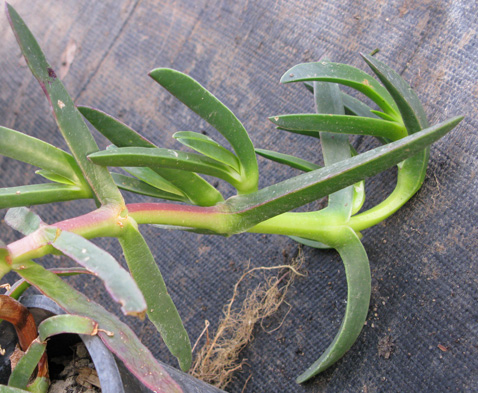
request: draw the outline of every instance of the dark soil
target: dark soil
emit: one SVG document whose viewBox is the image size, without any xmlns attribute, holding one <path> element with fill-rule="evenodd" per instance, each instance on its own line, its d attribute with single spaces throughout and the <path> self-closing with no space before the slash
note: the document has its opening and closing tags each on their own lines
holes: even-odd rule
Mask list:
<svg viewBox="0 0 478 393">
<path fill-rule="evenodd" d="M 68 347 L 68 353 L 64 354 L 52 354 L 49 360 L 50 372 L 50 377 L 53 382 L 50 387 L 49 393 L 100 393 L 101 389 L 98 377 L 92 361 L 84 344 L 81 341 Z"/>
</svg>

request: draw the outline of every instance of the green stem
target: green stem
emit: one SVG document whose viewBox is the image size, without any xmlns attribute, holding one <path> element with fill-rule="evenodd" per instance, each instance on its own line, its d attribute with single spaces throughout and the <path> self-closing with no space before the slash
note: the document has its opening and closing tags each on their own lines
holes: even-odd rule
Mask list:
<svg viewBox="0 0 478 393">
<path fill-rule="evenodd" d="M 386 219 L 397 211 L 420 189 L 425 177 L 429 154 L 428 148 L 423 151 L 399 164 L 398 169 L 397 183 L 395 188 L 391 194 L 381 203 L 366 211 L 350 218 L 349 225 L 356 231 L 360 231 L 373 226 Z"/>
</svg>

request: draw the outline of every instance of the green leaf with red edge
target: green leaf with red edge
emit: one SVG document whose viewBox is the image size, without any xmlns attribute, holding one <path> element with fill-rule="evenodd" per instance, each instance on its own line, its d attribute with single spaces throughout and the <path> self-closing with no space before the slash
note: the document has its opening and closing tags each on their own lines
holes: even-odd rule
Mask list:
<svg viewBox="0 0 478 393">
<path fill-rule="evenodd" d="M 57 275 L 61 277 L 75 276 L 81 274 L 88 274 L 93 275 L 93 273 L 84 268 L 76 267 L 72 268 L 58 268 L 48 269 L 48 271 Z M 11 286 L 9 290 L 4 294 L 18 300 L 23 293 L 32 285 L 23 279 L 20 279 Z"/>
<path fill-rule="evenodd" d="M 183 371 L 187 371 L 191 366 L 192 358 L 190 341 L 177 310 L 167 290 L 164 280 L 157 264 L 148 246 L 140 232 L 133 223 L 129 223 L 123 228 L 124 233 L 119 239 L 122 248 L 131 273 L 142 292 L 145 298 L 147 305 L 147 313 L 149 318 L 157 328 L 170 352 L 178 359 L 180 366 Z"/>
<path fill-rule="evenodd" d="M 93 273 L 101 279 L 104 283 L 105 287 L 115 301 L 119 302 L 122 306 L 122 311 L 128 315 L 137 315 L 141 316 L 145 313 L 146 305 L 143 296 L 137 285 L 133 279 L 129 274 L 111 255 L 88 240 L 77 234 L 52 227 L 45 227 L 40 231 L 39 236 L 43 236 L 47 240 L 50 245 Z M 43 223 L 38 215 L 24 207 L 9 210 L 5 218 L 7 223 L 13 228 L 19 231 L 24 235 L 28 235 L 38 230 Z"/>
<path fill-rule="evenodd" d="M 143 296 L 136 283 L 130 275 L 111 255 L 94 244 L 81 236 L 71 232 L 58 230 L 52 226 L 44 229 L 47 236 L 51 239 L 50 243 L 53 247 L 92 272 L 102 280 L 108 292 L 114 300 L 120 303 L 123 313 L 127 315 L 142 316 L 146 309 L 146 304 Z"/>
<path fill-rule="evenodd" d="M 80 107 L 77 108 L 83 115 L 94 127 L 117 147 L 140 147 L 153 148 L 157 146 L 120 121 L 105 113 L 99 110 L 87 107 Z M 191 203 L 202 206 L 211 206 L 223 200 L 221 194 L 212 185 L 195 173 L 179 170 L 167 168 L 154 168 L 154 171 L 184 193 L 188 198 Z"/>
<path fill-rule="evenodd" d="M 106 345 L 145 386 L 154 391 L 160 391 L 166 393 L 179 393 L 183 391 L 157 361 L 148 349 L 139 340 L 133 331 L 116 317 L 63 281 L 58 276 L 32 261 L 22 261 L 21 264 L 14 264 L 13 268 L 27 281 L 45 295 L 53 300 L 62 308 L 69 313 L 87 317 L 96 321 L 100 329 L 98 335 Z"/>
<path fill-rule="evenodd" d="M 12 6 L 7 3 L 7 14 L 11 26 L 21 50 L 31 71 L 42 87 L 51 105 L 56 122 L 67 144 L 96 198 L 101 205 L 114 204 L 124 205 L 122 196 L 111 177 L 107 169 L 93 164 L 86 158 L 87 154 L 97 151 L 98 147 L 87 126 L 62 83 L 57 77 L 47 60 L 36 40 L 24 22 Z"/>
</svg>

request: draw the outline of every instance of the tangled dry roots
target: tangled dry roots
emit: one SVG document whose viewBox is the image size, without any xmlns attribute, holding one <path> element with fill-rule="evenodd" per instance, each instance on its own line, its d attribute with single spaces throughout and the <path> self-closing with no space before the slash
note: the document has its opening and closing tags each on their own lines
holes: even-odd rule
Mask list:
<svg viewBox="0 0 478 393">
<path fill-rule="evenodd" d="M 199 341 L 204 333 L 206 334 L 206 341 L 204 345 L 198 352 L 190 372 L 194 376 L 207 382 L 221 389 L 225 388 L 231 380 L 234 372 L 242 368 L 246 360 L 240 360 L 240 353 L 253 338 L 253 331 L 256 323 L 260 322 L 262 327 L 262 321 L 276 312 L 283 303 L 289 287 L 298 275 L 304 275 L 298 272 L 303 263 L 303 257 L 300 251 L 298 255 L 291 264 L 272 267 L 259 267 L 251 269 L 244 273 L 235 285 L 233 295 L 224 311 L 224 317 L 220 323 L 214 338 L 210 339 L 208 329 L 209 324 L 206 320 L 206 326 L 198 341 Z M 238 294 L 238 289 L 242 281 L 247 277 L 255 274 L 259 271 L 266 271 L 269 270 L 276 270 L 280 272 L 275 276 L 264 278 L 264 281 L 248 292 L 240 308 L 232 308 Z"/>
</svg>

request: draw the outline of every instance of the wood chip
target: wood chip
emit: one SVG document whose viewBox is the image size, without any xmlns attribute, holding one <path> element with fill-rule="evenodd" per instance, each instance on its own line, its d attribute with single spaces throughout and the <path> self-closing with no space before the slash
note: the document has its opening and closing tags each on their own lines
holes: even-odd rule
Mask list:
<svg viewBox="0 0 478 393">
<path fill-rule="evenodd" d="M 96 370 L 92 369 L 88 367 L 84 367 L 84 368 L 79 369 L 79 374 L 76 379 L 76 382 L 81 385 L 86 387 L 90 387 L 86 384 L 88 384 L 101 388 L 100 382 Z"/>
</svg>

